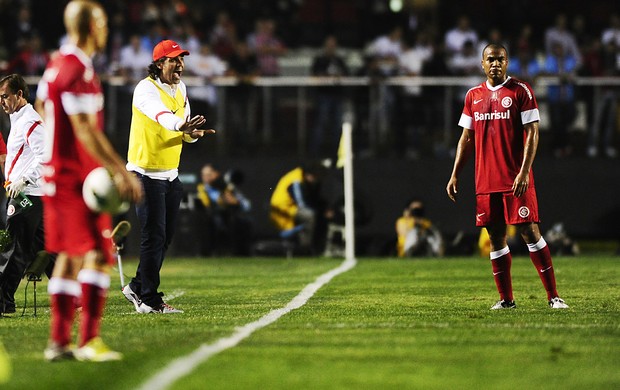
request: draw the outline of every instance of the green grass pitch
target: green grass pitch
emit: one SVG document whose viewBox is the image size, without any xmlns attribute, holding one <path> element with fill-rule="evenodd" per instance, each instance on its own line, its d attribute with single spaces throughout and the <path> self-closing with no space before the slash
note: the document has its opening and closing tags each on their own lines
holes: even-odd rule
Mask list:
<svg viewBox="0 0 620 390">
<path fill-rule="evenodd" d="M 620 314 L 619 261 L 618 257 L 584 256 L 554 259 L 559 291 L 571 308 L 567 310 L 549 310 L 543 287 L 528 257 L 515 257 L 513 264 L 513 281 L 517 310 L 489 311 L 489 307 L 498 299 L 488 259 L 476 258 L 412 259 L 361 258 L 354 269 L 338 276 L 320 289 L 305 305 L 252 334 L 237 345 L 210 358 L 169 387 L 175 389 L 620 389 Z M 340 259 L 313 258 L 167 259 L 162 272 L 162 290 L 167 293 L 173 306 L 186 310 L 182 315 L 138 315 L 120 293 L 118 273 L 112 273 L 112 283 L 102 328 L 103 339 L 112 347 L 124 353 L 124 361 L 104 363 L 44 362 L 42 354 L 48 336 L 49 308 L 46 279 L 38 284 L 38 317 L 33 317 L 31 283 L 25 317 L 20 310 L 10 317 L 0 318 L 0 338 L 10 357 L 12 369 L 10 382 L 0 384 L 1 389 L 137 389 L 175 359 L 189 354 L 197 348 L 233 334 L 238 327 L 257 320 L 270 311 L 284 306 L 318 276 L 342 264 Z M 135 271 L 136 260 L 125 260 L 125 273 Z M 18 307 L 24 303 L 24 281 L 17 295 Z"/>
</svg>

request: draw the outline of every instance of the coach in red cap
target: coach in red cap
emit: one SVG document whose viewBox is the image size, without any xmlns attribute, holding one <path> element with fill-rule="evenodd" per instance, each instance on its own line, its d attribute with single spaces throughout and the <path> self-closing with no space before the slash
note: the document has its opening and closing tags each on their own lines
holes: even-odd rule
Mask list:
<svg viewBox="0 0 620 390">
<path fill-rule="evenodd" d="M 159 290 L 161 269 L 166 251 L 172 240 L 181 199 L 183 194 L 183 187 L 178 177 L 178 169 L 183 142 L 195 142 L 207 133 L 214 133 L 214 130 L 204 130 L 198 129 L 205 124 L 205 118 L 201 115 L 192 116 L 185 85 L 181 79 L 184 69 L 184 56 L 191 53 L 172 40 L 163 40 L 153 48 L 153 61 L 148 68 L 148 76 L 138 83 L 134 91 L 132 106 L 132 118 L 129 141 L 127 170 L 134 172 L 141 181 L 144 188 L 144 201 L 136 206 L 136 211 L 140 225 L 141 239 L 139 264 L 136 274 L 128 285 L 123 287 L 123 293 L 139 313 L 181 313 L 182 311 L 165 303 Z"/>
<path fill-rule="evenodd" d="M 153 54 L 153 61 L 157 61 L 164 57 L 172 58 L 177 57 L 183 55 L 189 55 L 189 51 L 182 49 L 179 44 L 171 40 L 163 40 L 154 47 Z"/>
</svg>

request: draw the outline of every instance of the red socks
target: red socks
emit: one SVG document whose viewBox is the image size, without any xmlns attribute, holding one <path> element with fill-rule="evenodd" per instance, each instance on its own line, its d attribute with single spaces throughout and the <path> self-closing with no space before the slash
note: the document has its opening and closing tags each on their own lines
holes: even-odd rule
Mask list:
<svg viewBox="0 0 620 390">
<path fill-rule="evenodd" d="M 90 269 L 84 269 L 79 272 L 78 281 L 56 277 L 51 278 L 47 288 L 51 298 L 51 340 L 62 347 L 71 343 L 71 332 L 75 314 L 76 300 L 81 297 L 81 303 L 82 307 L 79 330 L 79 347 L 83 345 L 99 334 L 100 324 L 106 297 L 106 293 L 110 283 L 110 277 L 105 273 Z"/>
<path fill-rule="evenodd" d="M 49 282 L 48 287 L 48 293 L 50 294 L 51 316 L 51 337 L 52 341 L 61 346 L 65 346 L 71 343 L 71 329 L 73 322 L 76 304 L 76 300 L 80 295 L 81 292 L 79 283 L 75 280 L 65 279 L 57 277 L 52 277 Z"/>
<path fill-rule="evenodd" d="M 547 293 L 548 300 L 559 296 L 556 287 L 556 283 L 550 250 L 543 237 L 536 243 L 532 244 L 527 244 L 530 253 L 530 257 L 532 262 L 536 268 L 540 278 Z"/>
<path fill-rule="evenodd" d="M 107 290 L 110 284 L 110 275 L 91 269 L 84 269 L 79 272 L 78 277 L 82 290 L 82 307 L 79 330 L 79 347 L 81 347 L 93 338 L 99 335 L 100 324 L 106 297 Z"/>
<path fill-rule="evenodd" d="M 512 258 L 508 245 L 505 248 L 491 252 L 490 255 L 493 271 L 493 276 L 501 299 L 505 301 L 514 301 L 513 295 L 511 277 L 511 268 Z"/>
</svg>

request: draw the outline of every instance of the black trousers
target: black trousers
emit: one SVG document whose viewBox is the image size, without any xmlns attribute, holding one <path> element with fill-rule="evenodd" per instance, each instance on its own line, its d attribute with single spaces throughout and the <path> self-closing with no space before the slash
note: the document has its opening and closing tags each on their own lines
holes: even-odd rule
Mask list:
<svg viewBox="0 0 620 390">
<path fill-rule="evenodd" d="M 172 240 L 175 230 L 178 213 L 183 194 L 183 185 L 177 177 L 174 181 L 152 179 L 136 173 L 137 177 L 141 180 L 144 190 L 144 201 L 135 207 L 141 230 L 140 257 L 136 274 L 130 282 L 131 289 L 138 294 L 143 302 L 151 307 L 155 307 L 163 302 L 161 295 L 158 290 L 160 283 L 160 271 L 164 261 L 165 254 Z"/>
<path fill-rule="evenodd" d="M 44 249 L 43 209 L 41 196 L 27 196 L 33 204 L 27 208 L 22 208 L 17 200 L 11 198 L 7 204 L 7 224 L 6 229 L 12 238 L 12 242 L 8 249 L 0 254 L 0 312 L 9 312 L 14 311 L 15 307 L 14 295 L 27 267 L 33 262 L 38 252 Z"/>
</svg>

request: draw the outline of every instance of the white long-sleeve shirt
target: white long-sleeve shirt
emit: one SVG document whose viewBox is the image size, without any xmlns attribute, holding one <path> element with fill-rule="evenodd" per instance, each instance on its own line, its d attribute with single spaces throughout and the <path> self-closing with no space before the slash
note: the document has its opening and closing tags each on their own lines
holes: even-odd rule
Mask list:
<svg viewBox="0 0 620 390">
<path fill-rule="evenodd" d="M 157 86 L 147 79 L 143 79 L 137 85 L 134 90 L 133 101 L 133 105 L 140 111 L 148 117 L 170 131 L 177 131 L 186 119 L 182 119 L 173 114 L 167 106 L 163 103 Z M 178 169 L 162 171 L 147 170 L 127 162 L 126 170 L 134 171 L 147 176 L 153 179 L 167 180 L 172 181 L 178 176 Z M 176 85 L 169 85 L 163 82 L 158 78 L 156 81 L 160 88 L 162 89 L 172 97 L 176 95 L 177 88 L 179 88 L 186 102 L 185 111 L 185 118 L 191 117 L 191 111 L 189 101 L 187 97 L 187 90 L 186 86 L 182 81 Z M 184 133 L 183 138 L 185 142 L 192 143 L 198 141 Z"/>
<path fill-rule="evenodd" d="M 7 141 L 7 154 L 5 166 L 5 180 L 12 182 L 16 182 L 24 178 L 30 183 L 24 190 L 25 195 L 41 196 L 44 194 L 41 185 L 41 166 L 45 151 L 45 132 L 42 119 L 39 114 L 35 111 L 31 104 L 27 104 L 18 111 L 10 115 L 11 128 Z"/>
</svg>

